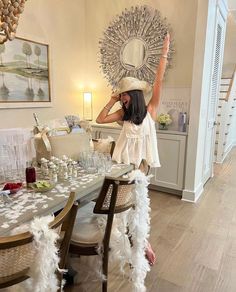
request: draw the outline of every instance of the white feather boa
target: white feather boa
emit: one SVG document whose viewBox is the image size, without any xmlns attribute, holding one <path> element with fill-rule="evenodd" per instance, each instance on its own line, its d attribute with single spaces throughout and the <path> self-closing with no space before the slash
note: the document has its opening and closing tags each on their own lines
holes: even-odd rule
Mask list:
<svg viewBox="0 0 236 292">
<path fill-rule="evenodd" d="M 41 218 L 36 217 L 29 225 L 26 224 L 14 229 L 14 234 L 21 232 L 30 231 L 34 236 L 35 259 L 33 264 L 30 268 L 29 274 L 30 278 L 23 282 L 13 286 L 5 291 L 24 292 L 55 292 L 59 290 L 58 281 L 55 273 L 59 268 L 59 263 L 58 248 L 56 244 L 57 239 L 59 238 L 59 234 L 55 230 L 48 227 L 49 223 L 53 221 L 54 216 L 39 217 Z"/>
<path fill-rule="evenodd" d="M 139 170 L 135 170 L 129 174 L 129 181 L 135 180 L 135 186 L 132 192 L 135 208 L 119 214 L 115 214 L 111 236 L 110 245 L 111 249 L 109 255 L 109 262 L 118 261 L 121 273 L 127 275 L 124 270 L 124 268 L 127 263 L 131 266 L 128 270 L 129 275 L 128 275 L 132 282 L 134 292 L 145 292 L 146 288 L 144 283 L 147 272 L 151 269 L 145 256 L 145 252 L 147 245 L 150 228 L 150 200 L 148 196 L 148 191 L 149 177 L 147 177 Z M 80 283 L 84 278 L 88 284 L 90 278 L 94 280 L 94 276 L 101 275 L 101 260 L 98 255 L 95 257 L 91 257 L 71 258 L 71 265 L 78 273 L 78 277 L 75 278 L 75 282 Z M 103 216 L 97 216 L 97 226 L 103 230 L 105 229 L 106 218 Z M 129 238 L 130 236 L 132 243 L 132 248 Z M 100 243 L 100 247 L 102 247 L 102 243 Z M 127 225 L 129 230 L 127 231 Z"/>
<path fill-rule="evenodd" d="M 129 263 L 131 267 L 129 271 L 133 286 L 133 291 L 138 292 L 145 292 L 146 288 L 144 284 L 147 272 L 151 270 L 148 261 L 145 256 L 145 251 L 147 246 L 150 229 L 150 200 L 148 196 L 148 191 L 149 177 L 146 177 L 140 170 L 136 170 L 131 172 L 129 176 L 130 181 L 135 180 L 135 186 L 133 190 L 133 197 L 135 208 L 131 209 L 124 213 L 119 214 L 117 217 L 118 222 L 115 223 L 116 230 L 113 230 L 111 244 L 112 250 L 111 254 L 115 259 L 118 255 L 120 262 L 120 266 L 122 273 L 125 263 Z M 128 225 L 128 234 L 125 232 Z M 132 247 L 128 238 L 129 237 L 131 239 Z"/>
</svg>

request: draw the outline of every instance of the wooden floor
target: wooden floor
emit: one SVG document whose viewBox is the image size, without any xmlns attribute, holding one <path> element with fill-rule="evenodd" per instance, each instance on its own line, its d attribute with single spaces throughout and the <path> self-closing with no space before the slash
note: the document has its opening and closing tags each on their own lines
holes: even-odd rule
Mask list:
<svg viewBox="0 0 236 292">
<path fill-rule="evenodd" d="M 158 260 L 155 266 L 153 266 L 146 279 L 147 291 L 158 292 L 177 292 L 181 291 L 190 292 L 235 292 L 236 290 L 236 149 L 234 149 L 229 156 L 224 164 L 215 166 L 215 177 L 208 182 L 205 187 L 204 193 L 196 204 L 189 203 L 181 201 L 179 197 L 162 193 L 154 192 L 150 192 L 152 212 L 151 233 L 150 241 L 156 252 Z M 127 279 L 122 278 L 118 273 L 116 268 L 109 272 L 109 291 L 114 292 L 131 292 L 131 286 Z M 71 286 L 65 290 L 69 292 L 97 292 L 101 291 L 98 285 L 91 283 L 91 287 L 84 290 L 81 286 L 77 285 Z"/>
</svg>

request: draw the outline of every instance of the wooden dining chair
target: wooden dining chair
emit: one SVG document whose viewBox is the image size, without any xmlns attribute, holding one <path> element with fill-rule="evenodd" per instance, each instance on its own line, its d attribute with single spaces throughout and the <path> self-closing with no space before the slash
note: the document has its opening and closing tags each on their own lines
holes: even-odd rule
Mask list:
<svg viewBox="0 0 236 292">
<path fill-rule="evenodd" d="M 94 147 L 94 150 L 99 152 L 106 153 L 110 153 L 111 157 L 112 156 L 114 151 L 115 145 L 115 141 L 106 141 L 106 139 L 92 139 Z"/>
<path fill-rule="evenodd" d="M 128 180 L 120 178 L 115 180 L 109 179 L 105 179 L 99 195 L 97 201 L 88 204 L 81 208 L 77 215 L 76 221 L 73 232 L 69 252 L 81 256 L 87 256 L 98 255 L 98 249 L 102 251 L 102 274 L 104 275 L 102 283 L 102 291 L 107 292 L 108 270 L 109 246 L 112 229 L 114 214 L 123 212 L 134 206 L 133 205 L 132 195 L 131 191 L 134 184 L 134 180 L 131 184 Z M 96 219 L 97 214 L 102 214 L 106 216 L 106 220 L 104 232 L 102 232 L 97 225 Z M 93 208 L 93 212 L 89 211 Z"/>
<path fill-rule="evenodd" d="M 0 289 L 8 287 L 14 285 L 23 281 L 29 278 L 30 267 L 35 260 L 34 237 L 30 232 L 23 233 L 6 237 L 0 237 Z M 78 205 L 77 203 L 74 203 L 75 197 L 75 193 L 72 192 L 67 202 L 66 206 L 62 210 L 49 225 L 49 227 L 55 229 L 57 228 L 60 232 L 60 238 L 58 241 L 58 246 L 60 259 L 59 266 L 60 269 L 64 269 L 69 247 L 72 231 L 76 216 Z M 58 272 L 57 275 L 59 282 L 59 287 L 62 280 L 62 274 Z"/>
</svg>

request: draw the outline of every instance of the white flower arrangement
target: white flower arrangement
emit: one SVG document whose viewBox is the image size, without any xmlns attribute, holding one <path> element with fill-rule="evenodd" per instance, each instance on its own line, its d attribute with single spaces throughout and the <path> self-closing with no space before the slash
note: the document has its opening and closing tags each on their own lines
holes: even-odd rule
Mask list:
<svg viewBox="0 0 236 292">
<path fill-rule="evenodd" d="M 169 114 L 166 114 L 162 113 L 157 117 L 157 121 L 159 124 L 163 124 L 168 125 L 172 123 L 172 120 Z"/>
</svg>

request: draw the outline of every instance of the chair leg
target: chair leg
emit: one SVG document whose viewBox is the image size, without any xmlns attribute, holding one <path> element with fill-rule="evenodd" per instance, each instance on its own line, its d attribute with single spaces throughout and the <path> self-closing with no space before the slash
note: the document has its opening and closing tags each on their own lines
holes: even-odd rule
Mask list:
<svg viewBox="0 0 236 292">
<path fill-rule="evenodd" d="M 107 292 L 107 280 L 104 280 L 102 284 L 102 292 Z"/>
<path fill-rule="evenodd" d="M 102 292 L 107 292 L 108 276 L 108 251 L 106 252 L 104 252 L 103 263 L 103 265 L 102 269 L 103 275 L 105 278 L 102 283 Z"/>
</svg>

